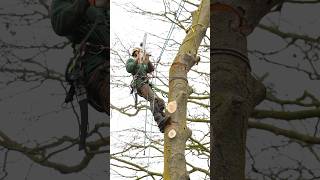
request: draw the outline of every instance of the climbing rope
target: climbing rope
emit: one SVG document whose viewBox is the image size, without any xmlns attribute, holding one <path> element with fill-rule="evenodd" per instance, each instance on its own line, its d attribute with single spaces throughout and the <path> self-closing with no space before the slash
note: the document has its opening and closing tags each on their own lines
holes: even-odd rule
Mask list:
<svg viewBox="0 0 320 180">
<path fill-rule="evenodd" d="M 160 53 L 155 64 L 155 68 L 154 72 L 155 74 L 154 78 L 155 77 L 152 83 L 156 85 L 157 79 L 156 79 L 158 76 L 158 72 L 157 67 L 160 61 L 166 47 L 172 34 L 175 27 L 175 23 L 173 21 L 172 23 L 168 33 Z M 184 6 L 186 0 L 181 0 L 178 7 L 177 12 L 177 16 L 176 14 L 175 20 L 179 20 L 178 19 L 181 13 Z M 155 95 L 153 98 L 152 109 L 154 109 L 155 97 Z"/>
<path fill-rule="evenodd" d="M 151 83 L 154 84 L 156 84 L 157 79 L 156 79 L 158 76 L 158 72 L 157 67 L 160 61 L 166 47 L 172 34 L 175 27 L 175 23 L 173 21 L 172 23 L 167 36 L 164 43 L 160 53 L 155 64 L 155 77 L 153 81 L 155 81 Z M 181 13 L 185 3 L 185 0 L 181 0 L 178 7 L 177 12 L 177 16 L 176 14 L 175 20 L 179 20 L 178 19 Z M 153 102 L 152 106 L 154 109 L 155 96 L 153 98 Z"/>
<path fill-rule="evenodd" d="M 172 23 L 165 41 L 158 58 L 155 64 L 155 77 L 157 77 L 157 72 L 158 74 L 157 68 L 165 49 L 168 43 L 173 31 L 175 27 L 175 25 L 176 24 Z M 146 147 L 147 129 L 147 122 L 148 110 L 146 107 L 145 117 L 144 136 L 144 147 Z M 181 0 L 178 7 L 177 14 L 175 18 L 177 21 L 182 11 L 185 1 L 186 0 Z M 146 48 L 145 50 L 146 44 L 146 38 L 147 34 L 145 34 L 143 40 L 142 46 L 143 52 L 143 56 L 141 57 L 145 58 L 146 54 Z M 154 106 L 156 94 L 155 93 L 153 97 L 152 107 L 151 108 L 153 112 L 154 110 Z M 151 151 L 149 147 L 148 152 L 148 161 L 147 163 L 149 167 L 150 161 L 150 155 Z M 157 79 L 153 80 L 152 84 L 156 84 L 156 80 Z M 147 101 L 149 98 L 149 91 L 147 95 Z M 152 131 L 152 124 L 150 124 L 151 128 L 151 133 Z M 144 150 L 144 156 L 145 154 L 145 148 Z M 148 169 L 147 170 L 148 172 Z"/>
<path fill-rule="evenodd" d="M 166 47 L 172 34 L 175 27 L 175 25 L 173 21 L 172 23 L 167 36 L 164 43 L 158 58 L 155 64 L 155 70 L 154 68 L 155 76 L 156 77 L 157 77 L 158 74 L 157 67 L 160 61 Z M 146 108 L 145 116 L 144 139 L 144 147 L 146 147 L 147 129 L 147 123 L 148 109 Z M 185 0 L 181 0 L 178 7 L 177 14 L 175 18 L 175 20 L 178 20 L 184 6 Z M 142 45 L 143 53 L 143 58 L 145 58 L 146 54 L 146 48 L 145 50 L 146 44 L 146 35 L 145 33 Z M 157 94 L 154 94 L 152 104 L 149 104 L 153 106 L 151 108 L 153 112 L 154 110 L 154 106 L 156 95 Z M 148 150 L 148 161 L 147 163 L 149 168 L 150 158 L 150 147 Z M 152 81 L 152 84 L 156 84 L 156 78 L 155 79 L 153 83 Z M 147 101 L 149 98 L 149 91 L 147 95 Z M 150 127 L 152 133 L 152 124 L 150 122 L 151 129 Z M 145 148 L 144 150 L 144 156 L 145 154 Z M 148 167 L 147 170 L 148 172 Z M 147 178 L 148 180 L 148 177 Z"/>
<path fill-rule="evenodd" d="M 161 51 L 158 58 L 157 59 L 156 64 L 156 68 L 157 66 L 160 61 L 164 51 L 168 43 L 173 31 L 175 27 L 175 23 L 173 21 L 172 23 L 168 33 L 163 46 L 161 49 Z M 176 14 L 175 20 L 179 20 L 178 19 L 181 13 L 185 3 L 185 0 L 181 0 L 178 7 L 177 12 L 177 16 Z"/>
<path fill-rule="evenodd" d="M 166 38 L 160 53 L 155 64 L 155 70 L 154 68 L 155 77 L 152 81 L 152 84 L 156 85 L 157 81 L 158 73 L 157 67 L 159 63 L 167 45 L 175 27 L 175 25 L 173 21 L 172 23 L 169 30 Z M 176 14 L 175 20 L 179 20 L 178 19 L 181 13 L 185 3 L 185 0 L 181 0 L 178 7 L 177 12 L 177 16 Z M 144 146 L 146 142 L 147 133 L 146 131 L 147 117 L 147 112 L 146 110 L 145 128 L 145 135 Z M 148 167 L 149 167 L 150 161 L 150 155 L 151 151 L 149 147 L 148 151 L 147 166 Z M 151 108 L 154 112 L 154 106 L 156 95 L 154 92 L 152 104 L 152 108 Z M 150 132 L 152 132 L 152 124 L 150 124 Z M 147 167 L 147 172 L 148 172 L 148 168 Z M 144 154 L 145 156 L 145 152 L 144 150 Z M 147 179 L 148 180 L 148 176 Z"/>
</svg>

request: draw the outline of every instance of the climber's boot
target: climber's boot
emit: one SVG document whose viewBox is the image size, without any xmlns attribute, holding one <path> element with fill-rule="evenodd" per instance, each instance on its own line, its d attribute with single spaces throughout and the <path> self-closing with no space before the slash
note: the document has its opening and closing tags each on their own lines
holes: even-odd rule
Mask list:
<svg viewBox="0 0 320 180">
<path fill-rule="evenodd" d="M 164 115 L 160 113 L 156 113 L 154 116 L 155 121 L 156 121 L 158 126 L 161 133 L 165 133 L 164 132 L 165 127 L 169 124 L 170 120 L 170 116 L 166 115 L 164 117 Z"/>
</svg>

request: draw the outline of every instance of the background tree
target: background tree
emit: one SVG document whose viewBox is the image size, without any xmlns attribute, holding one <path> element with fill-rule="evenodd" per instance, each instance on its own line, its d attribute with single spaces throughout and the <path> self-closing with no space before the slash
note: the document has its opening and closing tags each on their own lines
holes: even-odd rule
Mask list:
<svg viewBox="0 0 320 180">
<path fill-rule="evenodd" d="M 256 80 L 263 83 L 266 88 L 266 97 L 261 104 L 250 111 L 246 140 L 246 145 L 243 150 L 242 171 L 246 166 L 246 171 L 241 173 L 248 179 L 319 179 L 319 148 L 318 141 L 319 135 L 318 110 L 317 102 L 319 98 L 317 80 L 319 65 L 317 60 L 319 36 L 317 30 L 318 24 L 317 17 L 318 1 L 286 1 L 282 4 L 277 4 L 268 10 L 268 14 L 258 21 L 259 23 L 252 33 L 248 37 L 248 46 L 238 46 L 242 49 L 247 47 L 253 76 Z M 127 117 L 118 115 L 114 111 L 119 110 L 124 114 L 138 116 L 133 123 L 138 124 L 135 131 L 130 129 L 133 138 L 120 141 L 119 135 L 125 136 L 129 130 L 114 133 L 119 142 L 112 152 L 112 169 L 114 174 L 119 173 L 121 177 L 155 177 L 160 176 L 162 171 L 156 169 L 154 164 L 161 162 L 161 148 L 158 154 L 154 154 L 152 160 L 143 160 L 143 149 L 145 149 L 142 132 L 145 113 L 141 114 L 134 110 L 132 97 L 123 97 L 119 99 L 131 99 L 130 104 L 126 103 L 114 105 L 113 117 L 116 122 L 113 126 L 124 121 Z M 168 11 L 151 11 L 152 8 L 141 8 L 144 6 L 122 3 L 122 7 L 133 13 L 141 13 L 145 19 L 149 14 L 155 20 L 162 23 L 165 19 L 174 20 Z M 128 56 L 127 50 L 134 45 L 133 41 L 124 43 L 127 47 L 113 51 L 119 62 L 118 66 L 113 65 L 114 71 L 124 67 L 120 59 L 124 62 Z M 208 117 L 195 116 L 192 119 L 188 113 L 188 126 L 195 132 L 193 124 L 202 124 L 209 123 Z M 113 85 L 125 89 L 130 82 L 130 77 L 119 76 L 114 78 Z M 148 148 L 157 143 L 156 137 L 148 134 L 148 138 L 153 144 L 147 143 Z M 240 62 L 235 58 L 238 67 L 248 68 L 245 62 Z M 115 35 L 114 45 L 122 46 Z M 171 53 L 173 47 L 169 46 L 165 51 Z M 192 102 L 196 99 L 188 99 L 188 108 Z M 161 39 L 167 36 L 164 32 L 162 36 L 156 35 Z M 171 44 L 175 44 L 178 40 L 170 40 Z M 213 105 L 213 116 L 217 109 Z M 190 172 L 190 177 L 198 176 Z M 201 76 L 209 72 L 200 72 Z M 139 108 L 145 108 L 143 102 Z M 238 81 L 231 84 L 239 85 Z M 137 39 L 139 43 L 142 35 Z M 242 89 L 237 87 L 236 92 Z M 118 97 L 111 102 L 116 102 Z M 208 144 L 204 143 L 208 150 Z M 208 84 L 209 76 L 206 79 Z M 293 83 L 288 82 L 294 79 Z M 176 8 L 171 8 L 173 12 Z M 237 126 L 237 130 L 242 129 Z M 204 97 L 209 94 L 205 93 Z M 193 159 L 189 161 L 195 162 Z"/>
<path fill-rule="evenodd" d="M 212 179 L 279 179 L 319 179 L 319 131 L 318 98 L 317 85 L 319 67 L 318 54 L 319 33 L 314 30 L 319 24 L 314 15 L 320 13 L 315 9 L 319 8 L 318 1 L 213 1 L 211 15 L 212 34 L 214 38 L 212 44 L 212 58 L 213 90 L 211 142 L 213 143 L 212 150 Z M 250 77 L 255 77 L 256 82 L 263 82 L 266 88 L 266 96 L 261 104 L 255 108 L 256 103 L 252 104 L 252 100 L 262 100 L 255 95 L 256 88 L 252 88 Z M 251 61 L 252 75 L 245 57 L 248 53 Z M 229 20 L 232 23 L 226 24 Z M 223 52 L 223 48 L 228 49 Z"/>
<path fill-rule="evenodd" d="M 58 179 L 105 179 L 107 175 L 108 159 L 105 154 L 109 152 L 108 121 L 104 115 L 90 110 L 90 136 L 88 142 L 89 151 L 85 153 L 77 151 L 78 135 L 78 107 L 77 103 L 67 106 L 62 104 L 67 87 L 64 78 L 64 71 L 69 59 L 73 56 L 71 45 L 65 38 L 56 36 L 52 29 L 49 18 L 51 1 L 43 0 L 33 0 L 29 1 L 19 0 L 1 2 L 0 17 L 0 77 L 1 95 L 0 106 L 1 118 L 0 141 L 0 158 L 1 162 L 0 179 L 47 179 L 51 178 Z"/>
</svg>

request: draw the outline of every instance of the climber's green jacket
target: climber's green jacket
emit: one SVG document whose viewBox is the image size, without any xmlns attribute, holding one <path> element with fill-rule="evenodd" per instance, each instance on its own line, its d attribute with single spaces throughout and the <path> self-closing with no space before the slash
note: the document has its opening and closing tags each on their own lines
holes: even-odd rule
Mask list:
<svg viewBox="0 0 320 180">
<path fill-rule="evenodd" d="M 97 8 L 90 5 L 87 0 L 53 0 L 51 8 L 51 23 L 56 34 L 67 37 L 75 46 L 80 43 L 92 28 L 95 22 L 97 21 L 97 25 L 93 32 L 90 35 L 86 42 L 96 45 L 102 46 L 109 47 L 109 10 L 105 8 Z M 109 50 L 102 51 L 100 52 L 94 48 L 91 48 L 92 51 L 86 52 L 82 59 L 84 63 L 84 68 L 85 76 L 88 76 L 93 69 L 107 60 L 107 56 L 109 56 Z"/>
<path fill-rule="evenodd" d="M 141 63 L 137 63 L 133 58 L 131 58 L 127 60 L 126 65 L 126 71 L 132 74 L 134 78 L 131 84 L 132 87 L 138 89 L 143 85 L 147 83 L 149 83 L 148 80 L 147 73 L 152 73 L 150 72 L 154 71 L 154 67 L 150 61 L 149 60 L 148 64 Z"/>
</svg>

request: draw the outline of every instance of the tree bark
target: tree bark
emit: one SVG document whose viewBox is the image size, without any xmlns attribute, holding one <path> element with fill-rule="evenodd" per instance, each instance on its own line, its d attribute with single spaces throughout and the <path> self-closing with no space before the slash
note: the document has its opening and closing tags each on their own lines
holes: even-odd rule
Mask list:
<svg viewBox="0 0 320 180">
<path fill-rule="evenodd" d="M 170 68 L 169 77 L 169 103 L 177 104 L 176 109 L 170 113 L 171 119 L 171 124 L 166 127 L 164 135 L 164 172 L 163 174 L 164 180 L 188 180 L 189 176 L 186 167 L 185 152 L 186 142 L 189 137 L 191 137 L 191 130 L 187 128 L 186 121 L 187 99 L 191 92 L 191 89 L 188 84 L 187 78 L 187 74 L 192 67 L 198 60 L 196 56 L 199 47 L 209 25 L 209 10 L 210 0 L 202 0 L 202 1 L 197 10 L 192 13 L 192 25 L 189 29 Z"/>
<path fill-rule="evenodd" d="M 248 119 L 254 108 L 258 104 L 264 99 L 266 90 L 264 86 L 251 75 L 251 69 L 249 60 L 247 57 L 247 37 L 255 28 L 263 16 L 269 12 L 270 10 L 278 1 L 266 0 L 255 1 L 247 0 L 219 0 L 212 1 L 210 6 L 211 12 L 210 24 L 212 25 L 211 32 L 211 70 L 211 114 L 210 133 L 211 155 L 210 159 L 211 179 L 216 180 L 245 180 L 245 165 L 246 135 L 248 123 Z"/>
</svg>

